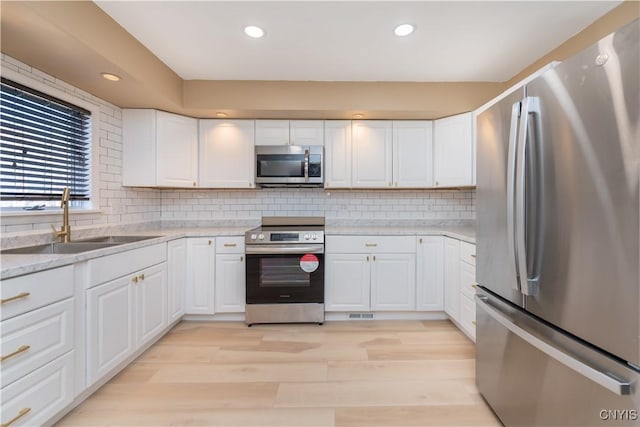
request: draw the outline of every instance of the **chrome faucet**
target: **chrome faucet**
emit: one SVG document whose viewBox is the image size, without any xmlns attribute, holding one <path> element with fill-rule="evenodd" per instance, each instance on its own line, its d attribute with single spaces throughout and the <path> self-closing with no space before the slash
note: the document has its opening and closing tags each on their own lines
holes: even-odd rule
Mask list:
<svg viewBox="0 0 640 427">
<path fill-rule="evenodd" d="M 60 242 L 69 243 L 71 240 L 71 228 L 69 224 L 69 208 L 70 190 L 67 186 L 63 190 L 61 200 L 61 207 L 63 210 L 63 223 L 60 231 L 57 230 L 52 226 L 54 230 L 54 238 L 60 238 Z"/>
</svg>

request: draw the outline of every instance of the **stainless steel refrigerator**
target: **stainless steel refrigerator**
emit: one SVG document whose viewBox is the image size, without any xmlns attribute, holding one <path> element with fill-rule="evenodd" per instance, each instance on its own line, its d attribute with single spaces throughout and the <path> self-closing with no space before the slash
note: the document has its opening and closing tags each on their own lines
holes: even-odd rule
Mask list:
<svg viewBox="0 0 640 427">
<path fill-rule="evenodd" d="M 506 426 L 547 426 L 640 425 L 640 181 L 640 79 L 639 36 L 640 24 L 637 20 L 511 92 L 477 116 L 477 363 L 477 385 L 483 396 Z"/>
</svg>

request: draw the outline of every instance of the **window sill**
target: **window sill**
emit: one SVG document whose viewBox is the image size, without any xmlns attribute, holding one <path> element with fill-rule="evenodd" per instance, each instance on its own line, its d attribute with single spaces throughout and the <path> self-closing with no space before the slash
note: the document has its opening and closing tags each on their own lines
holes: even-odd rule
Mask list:
<svg viewBox="0 0 640 427">
<path fill-rule="evenodd" d="M 56 215 L 62 215 L 63 210 L 59 208 L 52 209 L 38 210 L 33 211 L 17 210 L 0 211 L 0 218 L 5 217 L 37 216 Z M 68 214 L 72 215 L 99 214 L 103 212 L 99 209 L 70 209 Z"/>
</svg>

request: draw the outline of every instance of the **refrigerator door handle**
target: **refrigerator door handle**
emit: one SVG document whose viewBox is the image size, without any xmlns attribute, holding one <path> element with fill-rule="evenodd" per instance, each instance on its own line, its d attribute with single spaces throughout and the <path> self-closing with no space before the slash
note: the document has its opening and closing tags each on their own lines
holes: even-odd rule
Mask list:
<svg viewBox="0 0 640 427">
<path fill-rule="evenodd" d="M 487 297 L 476 296 L 476 304 L 496 321 L 513 333 L 540 351 L 562 364 L 610 391 L 621 396 L 631 394 L 632 382 L 626 381 L 622 381 L 598 370 L 578 360 L 566 353 L 544 341 L 513 323 L 507 316 L 503 314 L 497 309 L 487 303 L 488 299 Z"/>
<path fill-rule="evenodd" d="M 518 130 L 518 119 L 520 115 L 521 102 L 519 101 L 513 104 L 511 113 L 508 148 L 507 171 L 507 235 L 509 259 L 515 267 L 516 275 L 516 279 L 512 287 L 521 292 L 521 284 L 518 275 L 518 260 L 516 252 L 515 225 L 515 191 L 516 169 L 516 156 L 518 140 L 517 138 Z"/>
<path fill-rule="evenodd" d="M 518 265 L 518 271 L 521 293 L 527 296 L 534 296 L 537 292 L 538 281 L 530 279 L 527 262 L 528 261 L 526 241 L 526 168 L 527 160 L 526 155 L 528 142 L 529 124 L 529 114 L 534 113 L 540 114 L 539 104 L 537 98 L 531 97 L 526 97 L 522 102 L 521 114 L 518 138 L 519 143 L 516 155 L 515 214 L 516 253 Z"/>
</svg>

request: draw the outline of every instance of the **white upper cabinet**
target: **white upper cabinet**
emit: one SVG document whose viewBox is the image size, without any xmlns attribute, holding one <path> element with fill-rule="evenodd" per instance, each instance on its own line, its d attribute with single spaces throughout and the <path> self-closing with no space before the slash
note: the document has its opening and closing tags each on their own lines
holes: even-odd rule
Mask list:
<svg viewBox="0 0 640 427">
<path fill-rule="evenodd" d="M 255 120 L 255 145 L 289 145 L 289 120 Z"/>
<path fill-rule="evenodd" d="M 405 188 L 433 187 L 433 126 L 431 121 L 393 121 L 393 179 L 394 187 Z"/>
<path fill-rule="evenodd" d="M 224 120 L 208 119 L 199 121 L 199 187 L 216 188 L 254 188 L 254 173 L 253 169 L 254 153 L 254 120 Z"/>
<path fill-rule="evenodd" d="M 324 121 L 325 131 L 324 129 L 325 155 L 324 159 L 325 177 L 325 188 L 346 188 L 351 187 L 351 162 L 352 142 L 351 121 L 334 120 L 334 121 Z"/>
<path fill-rule="evenodd" d="M 324 141 L 324 129 L 322 120 L 255 120 L 255 145 L 323 145 Z"/>
<path fill-rule="evenodd" d="M 293 120 L 289 122 L 289 133 L 290 131 L 289 140 L 290 144 L 295 145 L 300 145 L 304 146 L 311 145 L 324 145 L 324 122 L 321 120 Z"/>
<path fill-rule="evenodd" d="M 472 113 L 466 113 L 434 121 L 434 187 L 441 187 L 474 186 L 473 168 L 474 159 L 473 126 Z"/>
<path fill-rule="evenodd" d="M 354 121 L 352 129 L 353 134 L 352 165 L 352 187 L 372 187 L 376 188 L 391 187 L 392 183 L 392 121 Z"/>
<path fill-rule="evenodd" d="M 196 119 L 150 109 L 123 109 L 123 150 L 122 185 L 130 186 L 192 187 L 197 186 L 198 168 L 198 123 Z"/>
</svg>

